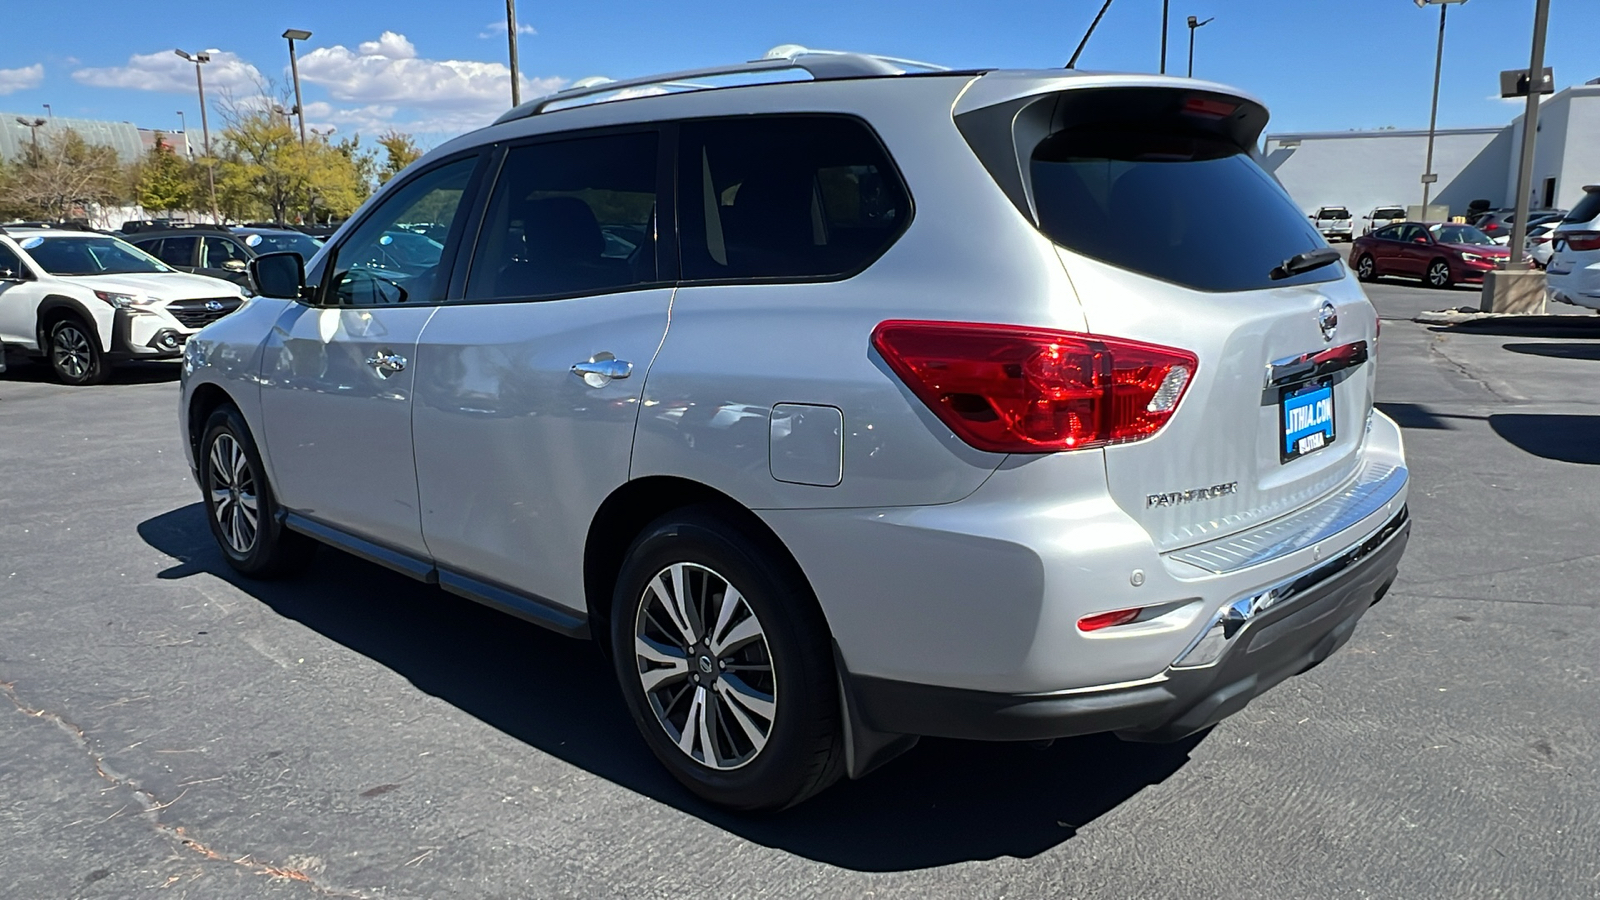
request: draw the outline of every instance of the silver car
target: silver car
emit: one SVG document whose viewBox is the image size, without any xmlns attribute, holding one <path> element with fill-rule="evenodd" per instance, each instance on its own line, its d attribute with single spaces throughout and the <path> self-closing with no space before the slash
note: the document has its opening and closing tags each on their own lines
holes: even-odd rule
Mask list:
<svg viewBox="0 0 1600 900">
<path fill-rule="evenodd" d="M 1267 113 L 1259 101 L 1219 84 L 1167 77 L 1047 71 L 945 71 L 897 60 L 786 47 L 757 63 L 585 86 L 529 103 L 433 152 L 387 184 L 303 270 L 294 255 L 263 255 L 252 264 L 263 295 L 187 343 L 180 416 L 210 524 L 226 560 L 246 576 L 286 576 L 324 543 L 605 648 L 646 743 L 679 780 L 706 800 L 740 809 L 785 808 L 844 776 L 860 777 L 925 736 L 1027 741 L 1109 731 L 1135 741 L 1172 741 L 1217 723 L 1272 686 L 1328 658 L 1393 582 L 1408 537 L 1407 470 L 1399 429 L 1373 407 L 1377 318 L 1358 283 L 1255 157 Z M 397 229 L 440 234 L 433 257 L 386 263 Z"/>
</svg>

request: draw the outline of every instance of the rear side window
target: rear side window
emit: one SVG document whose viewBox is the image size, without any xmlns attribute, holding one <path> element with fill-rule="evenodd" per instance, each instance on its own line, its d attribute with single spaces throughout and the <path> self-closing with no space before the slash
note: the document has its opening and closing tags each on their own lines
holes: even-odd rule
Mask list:
<svg viewBox="0 0 1600 900">
<path fill-rule="evenodd" d="M 882 145 L 862 121 L 838 116 L 771 116 L 684 123 L 680 134 L 678 206 L 683 276 L 685 280 L 763 279 L 768 280 L 816 279 L 846 276 L 865 268 L 893 244 L 911 217 L 910 200 Z"/>
<path fill-rule="evenodd" d="M 610 291 L 657 281 L 656 235 L 657 133 L 651 132 L 576 139 L 514 148 L 507 152 L 476 247 L 465 295 L 468 300 L 531 298 Z"/>
<path fill-rule="evenodd" d="M 1593 220 L 1600 215 L 1600 190 L 1589 190 L 1566 217 L 1564 221 L 1572 223 L 1584 223 Z"/>
<path fill-rule="evenodd" d="M 1130 270 L 1203 291 L 1240 291 L 1335 280 L 1343 276 L 1341 266 L 1328 266 L 1275 282 L 1268 274 L 1291 256 L 1326 245 L 1312 226 L 1277 183 L 1243 149 L 1231 142 L 1202 135 L 1092 126 L 1065 130 L 1047 137 L 1033 152 L 1031 164 L 1034 197 L 1042 231 L 1051 239 L 1079 253 Z"/>
<path fill-rule="evenodd" d="M 188 236 L 186 237 L 169 237 L 162 240 L 157 248 L 142 247 L 166 263 L 175 266 L 195 266 L 195 257 L 198 241 L 198 237 Z"/>
</svg>

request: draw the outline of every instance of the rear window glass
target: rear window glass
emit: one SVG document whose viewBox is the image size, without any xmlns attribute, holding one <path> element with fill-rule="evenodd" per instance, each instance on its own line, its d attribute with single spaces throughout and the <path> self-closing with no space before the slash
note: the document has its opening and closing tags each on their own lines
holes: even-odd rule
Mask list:
<svg viewBox="0 0 1600 900">
<path fill-rule="evenodd" d="M 1591 221 L 1600 215 L 1600 190 L 1591 190 L 1586 193 L 1583 199 L 1579 201 L 1570 213 L 1566 217 L 1564 221 L 1578 223 Z"/>
<path fill-rule="evenodd" d="M 770 116 L 684 123 L 679 160 L 678 210 L 683 276 L 686 280 L 830 278 L 848 275 L 870 264 L 896 240 L 910 218 L 910 201 L 882 145 L 862 121 L 838 116 Z"/>
<path fill-rule="evenodd" d="M 1351 218 L 1350 212 L 1344 208 L 1323 208 L 1320 212 L 1320 218 L 1339 219 Z"/>
<path fill-rule="evenodd" d="M 1031 163 L 1033 193 L 1042 231 L 1053 240 L 1078 253 L 1127 269 L 1203 291 L 1239 291 L 1336 280 L 1344 275 L 1340 265 L 1327 266 L 1275 282 L 1268 273 L 1294 255 L 1327 246 L 1286 192 L 1237 145 L 1223 139 L 1120 128 L 1067 129 L 1044 139 L 1033 152 Z"/>
<path fill-rule="evenodd" d="M 1406 214 L 1405 210 L 1397 207 L 1377 208 L 1372 214 L 1372 218 L 1377 219 L 1389 219 L 1404 218 Z"/>
</svg>

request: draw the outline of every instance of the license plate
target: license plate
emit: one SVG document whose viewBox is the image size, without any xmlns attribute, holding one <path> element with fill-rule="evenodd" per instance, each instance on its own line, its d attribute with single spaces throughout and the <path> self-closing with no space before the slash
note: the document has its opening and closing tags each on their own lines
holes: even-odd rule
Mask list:
<svg viewBox="0 0 1600 900">
<path fill-rule="evenodd" d="M 1334 394 L 1331 380 L 1323 380 L 1296 387 L 1284 388 L 1280 398 L 1280 424 L 1281 428 L 1280 461 L 1285 463 L 1321 449 L 1334 442 L 1336 436 Z"/>
</svg>

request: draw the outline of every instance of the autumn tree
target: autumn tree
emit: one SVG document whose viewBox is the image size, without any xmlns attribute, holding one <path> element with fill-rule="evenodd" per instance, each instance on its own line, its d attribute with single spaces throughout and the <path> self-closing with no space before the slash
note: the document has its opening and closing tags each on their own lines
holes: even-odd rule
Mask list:
<svg viewBox="0 0 1600 900">
<path fill-rule="evenodd" d="M 136 179 L 136 199 L 145 209 L 166 212 L 191 208 L 195 197 L 194 182 L 188 166 L 166 142 L 164 134 L 157 132 L 154 144 L 139 166 Z"/>
<path fill-rule="evenodd" d="M 385 183 L 421 157 L 422 152 L 410 135 L 392 129 L 378 138 L 378 142 L 385 152 L 385 158 L 378 172 L 377 180 L 379 184 Z"/>
</svg>

